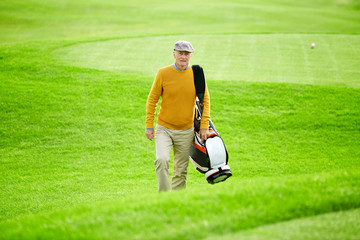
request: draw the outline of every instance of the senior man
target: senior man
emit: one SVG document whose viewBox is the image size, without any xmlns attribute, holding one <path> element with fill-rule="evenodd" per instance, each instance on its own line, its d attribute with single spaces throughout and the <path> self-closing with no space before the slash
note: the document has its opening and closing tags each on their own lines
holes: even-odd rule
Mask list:
<svg viewBox="0 0 360 240">
<path fill-rule="evenodd" d="M 175 43 L 173 55 L 175 60 L 174 64 L 161 68 L 157 73 L 147 100 L 146 111 L 146 127 L 145 134 L 150 141 L 155 137 L 156 149 L 156 159 L 154 163 L 156 171 L 159 192 L 182 189 L 186 188 L 187 176 L 187 171 L 189 160 L 190 149 L 194 136 L 194 114 L 196 95 L 193 72 L 189 62 L 194 51 L 193 47 L 189 41 L 179 41 Z M 203 113 L 200 128 L 200 135 L 203 142 L 207 139 L 209 133 L 210 105 L 210 99 L 207 87 L 205 85 L 205 91 Z M 173 147 L 173 175 L 170 185 L 169 174 L 170 152 Z M 154 135 L 154 123 L 156 106 L 161 96 L 161 104 Z"/>
</svg>

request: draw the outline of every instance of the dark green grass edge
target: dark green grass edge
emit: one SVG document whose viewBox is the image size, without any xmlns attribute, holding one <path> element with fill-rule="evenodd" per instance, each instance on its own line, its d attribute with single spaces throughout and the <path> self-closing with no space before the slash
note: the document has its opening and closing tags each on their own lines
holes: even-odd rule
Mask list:
<svg viewBox="0 0 360 240">
<path fill-rule="evenodd" d="M 300 175 L 290 175 L 286 177 L 276 177 L 243 179 L 233 182 L 229 178 L 228 182 L 186 191 L 174 192 L 166 194 L 150 194 L 129 197 L 115 201 L 98 203 L 52 212 L 20 217 L 0 223 L 0 239 L 145 239 L 203 239 L 213 234 L 227 234 L 267 224 L 308 216 L 313 216 L 325 213 L 348 210 L 360 207 L 360 191 L 359 186 L 360 178 L 359 169 L 356 170 L 341 170 L 324 173 Z"/>
</svg>

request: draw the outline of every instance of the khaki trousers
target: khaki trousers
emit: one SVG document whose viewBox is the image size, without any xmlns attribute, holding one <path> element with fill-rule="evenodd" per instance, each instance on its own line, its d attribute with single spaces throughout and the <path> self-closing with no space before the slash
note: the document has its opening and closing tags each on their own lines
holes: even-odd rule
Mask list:
<svg viewBox="0 0 360 240">
<path fill-rule="evenodd" d="M 177 190 L 186 188 L 187 174 L 187 169 L 189 161 L 190 149 L 193 140 L 194 134 L 193 127 L 183 130 L 177 130 L 169 129 L 158 124 L 157 123 L 155 131 L 156 155 L 155 166 L 158 184 L 158 188 L 159 192 L 166 191 L 170 191 L 169 170 L 170 152 L 173 147 L 174 157 L 174 167 L 171 185 L 171 190 Z"/>
</svg>

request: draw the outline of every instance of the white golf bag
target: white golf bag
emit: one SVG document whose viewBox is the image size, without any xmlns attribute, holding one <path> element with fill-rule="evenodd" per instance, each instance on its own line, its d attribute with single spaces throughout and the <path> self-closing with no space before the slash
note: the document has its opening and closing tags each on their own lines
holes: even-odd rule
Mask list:
<svg viewBox="0 0 360 240">
<path fill-rule="evenodd" d="M 190 152 L 190 158 L 192 162 L 198 171 L 204 174 L 208 182 L 209 183 L 214 184 L 219 182 L 224 181 L 232 175 L 230 168 L 228 164 L 228 153 L 226 149 L 225 145 L 222 139 L 217 132 L 210 119 L 209 126 L 210 131 L 207 140 L 203 144 L 198 132 L 198 128 L 199 127 L 195 126 L 195 134 L 192 146 Z M 196 111 L 195 119 L 200 117 L 199 122 L 202 116 L 199 117 L 200 112 L 198 107 L 199 103 L 197 100 L 195 112 Z"/>
</svg>

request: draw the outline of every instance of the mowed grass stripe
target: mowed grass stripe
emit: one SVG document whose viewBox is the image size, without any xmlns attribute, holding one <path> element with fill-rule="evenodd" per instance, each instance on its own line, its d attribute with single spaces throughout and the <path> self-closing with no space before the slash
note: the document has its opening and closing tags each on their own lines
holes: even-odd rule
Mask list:
<svg viewBox="0 0 360 240">
<path fill-rule="evenodd" d="M 101 238 L 136 239 L 202 239 L 215 234 L 220 235 L 232 233 L 266 224 L 341 210 L 356 208 L 360 207 L 359 194 L 359 170 L 340 170 L 321 174 L 303 175 L 293 175 L 286 178 L 277 177 L 269 178 L 256 178 L 239 181 L 230 181 L 226 184 L 220 184 L 213 186 L 199 187 L 189 191 L 182 191 L 170 194 L 145 194 L 141 196 L 132 196 L 121 200 L 98 204 L 84 205 L 65 210 L 39 214 L 6 221 L 0 224 L 0 236 L 6 239 L 20 238 L 25 239 L 47 239 L 51 238 L 64 239 L 74 238 L 79 239 L 97 239 Z"/>
<path fill-rule="evenodd" d="M 234 35 L 189 35 L 146 37 L 91 42 L 77 44 L 54 51 L 54 56 L 71 65 L 110 71 L 135 73 L 153 76 L 160 67 L 165 66 L 172 62 L 172 50 L 174 42 L 180 39 L 185 39 L 191 41 L 195 48 L 191 63 L 204 66 L 207 79 L 214 80 L 221 80 L 273 82 L 278 82 L 353 87 L 360 88 L 360 71 L 358 67 L 358 57 L 360 50 L 354 46 L 360 46 L 360 36 L 354 35 L 286 34 L 238 34 Z M 316 46 L 313 50 L 311 47 L 313 42 Z"/>
<path fill-rule="evenodd" d="M 224 240 L 242 239 L 251 240 L 321 240 L 325 239 L 330 240 L 356 240 L 360 238 L 360 227 L 358 223 L 360 216 L 360 209 L 336 212 L 310 217 L 302 218 L 275 224 L 267 225 L 245 231 L 241 231 L 237 233 L 225 235 L 215 235 L 205 239 L 208 240 L 215 240 L 220 238 Z"/>
<path fill-rule="evenodd" d="M 202 33 L 206 34 L 213 33 L 273 33 L 277 32 L 288 33 L 359 33 L 358 25 L 360 18 L 358 13 L 359 7 L 355 1 L 323 0 L 294 2 L 290 0 L 260 0 L 252 1 L 246 0 L 238 1 L 228 0 L 224 1 L 208 0 L 206 4 L 201 1 L 193 1 L 187 0 L 183 2 L 183 6 L 179 9 L 177 3 L 162 0 L 152 1 L 136 0 L 130 1 L 96 0 L 92 1 L 82 0 L 73 1 L 69 0 L 58 1 L 50 0 L 45 2 L 38 0 L 15 0 L 9 1 L 1 1 L 0 10 L 0 42 L 14 42 L 64 39 L 81 41 L 88 38 L 97 39 L 101 37 L 114 37 L 119 36 L 165 34 L 174 33 Z"/>
</svg>

